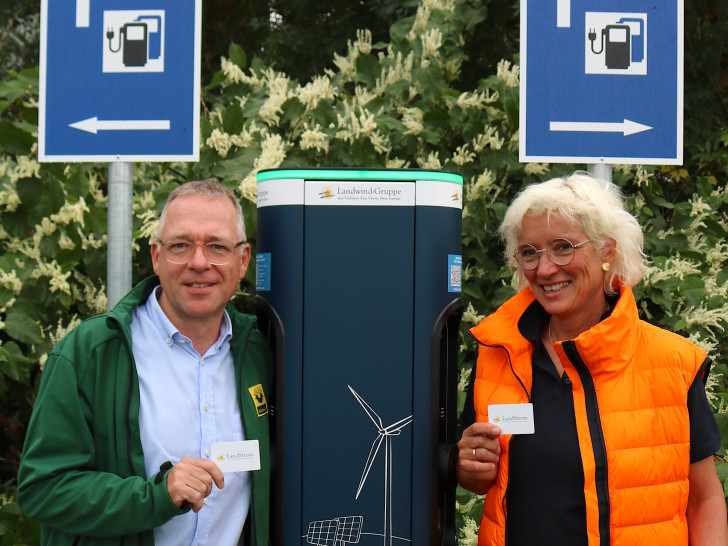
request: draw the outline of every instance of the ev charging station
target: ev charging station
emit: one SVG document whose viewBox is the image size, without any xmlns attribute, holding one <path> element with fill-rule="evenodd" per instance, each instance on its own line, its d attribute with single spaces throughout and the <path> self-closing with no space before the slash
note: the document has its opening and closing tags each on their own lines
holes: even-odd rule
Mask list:
<svg viewBox="0 0 728 546">
<path fill-rule="evenodd" d="M 258 172 L 258 209 L 256 283 L 259 305 L 259 328 L 267 335 L 276 355 L 276 395 L 271 410 L 275 422 L 273 528 L 273 545 L 456 545 L 454 515 L 458 327 L 460 323 L 462 176 L 448 173 L 416 170 L 282 169 Z"/>
</svg>

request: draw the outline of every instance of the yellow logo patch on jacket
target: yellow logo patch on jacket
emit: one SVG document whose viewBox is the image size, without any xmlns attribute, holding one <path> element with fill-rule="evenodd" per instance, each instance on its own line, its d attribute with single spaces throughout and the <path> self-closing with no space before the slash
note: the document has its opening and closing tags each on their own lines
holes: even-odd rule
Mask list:
<svg viewBox="0 0 728 546">
<path fill-rule="evenodd" d="M 259 418 L 269 413 L 266 399 L 262 385 L 258 384 L 248 389 L 250 394 L 252 398 Z"/>
</svg>

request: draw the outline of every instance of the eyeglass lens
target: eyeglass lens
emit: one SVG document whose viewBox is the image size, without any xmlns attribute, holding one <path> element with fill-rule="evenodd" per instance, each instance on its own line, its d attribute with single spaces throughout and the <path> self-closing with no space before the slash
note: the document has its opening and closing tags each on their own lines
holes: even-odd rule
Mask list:
<svg viewBox="0 0 728 546">
<path fill-rule="evenodd" d="M 232 260 L 236 246 L 230 243 L 217 241 L 213 242 L 209 242 L 202 245 L 196 244 L 189 241 L 179 240 L 163 242 L 163 246 L 165 247 L 167 260 L 176 264 L 185 264 L 192 260 L 197 245 L 201 246 L 204 254 L 209 263 L 213 265 L 225 265 Z"/>
<path fill-rule="evenodd" d="M 541 254 L 546 251 L 551 261 L 556 265 L 563 266 L 570 264 L 573 259 L 576 246 L 566 239 L 560 238 L 552 240 L 548 243 L 546 248 L 538 250 L 531 245 L 523 245 L 515 252 L 515 258 L 525 270 L 532 270 L 537 268 L 540 260 Z"/>
</svg>

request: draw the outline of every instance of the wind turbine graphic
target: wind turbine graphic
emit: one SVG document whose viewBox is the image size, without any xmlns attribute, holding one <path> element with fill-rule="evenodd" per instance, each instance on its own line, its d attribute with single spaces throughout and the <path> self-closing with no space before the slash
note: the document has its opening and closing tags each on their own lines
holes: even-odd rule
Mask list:
<svg viewBox="0 0 728 546">
<path fill-rule="evenodd" d="M 398 421 L 384 428 L 381 418 L 371 407 L 351 386 L 347 385 L 354 396 L 377 428 L 377 435 L 372 444 L 362 475 L 355 498 L 358 499 L 367 478 L 383 442 L 385 447 L 384 505 L 384 546 L 392 546 L 392 529 L 392 448 L 391 441 L 392 437 L 400 435 L 402 429 L 412 422 L 412 415 Z"/>
</svg>

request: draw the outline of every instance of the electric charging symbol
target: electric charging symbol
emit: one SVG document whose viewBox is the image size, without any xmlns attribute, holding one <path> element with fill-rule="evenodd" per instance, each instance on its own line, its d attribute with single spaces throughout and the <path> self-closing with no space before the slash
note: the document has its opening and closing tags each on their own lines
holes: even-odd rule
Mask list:
<svg viewBox="0 0 728 546">
<path fill-rule="evenodd" d="M 647 75 L 647 68 L 646 48 L 647 42 L 647 14 L 609 13 L 586 12 L 586 27 L 585 74 L 606 74 Z"/>
<path fill-rule="evenodd" d="M 164 72 L 164 11 L 104 11 L 105 41 L 103 55 L 103 72 Z"/>
</svg>

